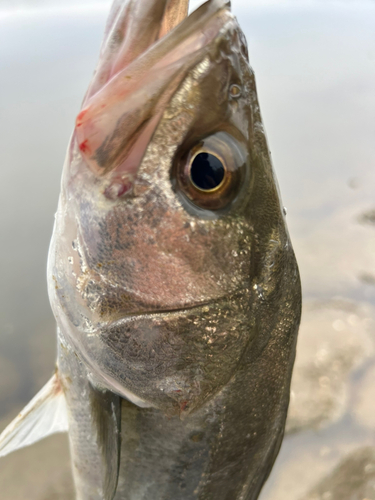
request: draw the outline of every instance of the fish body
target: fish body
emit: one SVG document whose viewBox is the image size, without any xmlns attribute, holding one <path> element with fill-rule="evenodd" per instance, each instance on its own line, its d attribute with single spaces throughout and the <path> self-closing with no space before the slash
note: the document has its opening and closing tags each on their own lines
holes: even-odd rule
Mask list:
<svg viewBox="0 0 375 500">
<path fill-rule="evenodd" d="M 104 38 L 99 63 L 79 113 L 65 163 L 60 198 L 49 255 L 48 272 L 49 296 L 58 327 L 58 380 L 66 406 L 74 477 L 78 500 L 256 500 L 274 462 L 281 443 L 288 404 L 290 381 L 300 316 L 301 296 L 298 269 L 289 237 L 260 114 L 253 72 L 249 66 L 246 40 L 226 1 L 210 0 L 186 19 L 188 1 L 116 1 L 113 5 Z"/>
</svg>

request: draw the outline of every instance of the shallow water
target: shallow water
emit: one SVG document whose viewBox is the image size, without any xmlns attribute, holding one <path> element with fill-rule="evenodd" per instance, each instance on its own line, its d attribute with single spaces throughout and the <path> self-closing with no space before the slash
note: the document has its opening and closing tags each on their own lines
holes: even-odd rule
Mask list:
<svg viewBox="0 0 375 500">
<path fill-rule="evenodd" d="M 325 409 L 313 424 L 304 417 L 298 417 L 299 394 L 293 399 L 297 417 L 306 420 L 288 436 L 261 500 L 338 499 L 336 490 L 315 491 L 314 488 L 345 456 L 360 447 L 375 446 L 373 345 L 375 339 L 372 308 L 375 307 L 375 225 L 370 211 L 375 209 L 375 4 L 369 1 L 231 2 L 248 39 L 251 62 L 257 76 L 259 98 L 283 200 L 288 210 L 288 225 L 301 270 L 305 302 L 320 299 L 320 304 L 305 310 L 301 334 L 307 339 L 319 331 L 319 343 L 311 350 L 311 344 L 300 342 L 301 379 L 294 382 L 311 391 L 311 400 L 318 404 L 324 399 L 334 408 L 330 414 Z M 45 266 L 65 150 L 79 105 L 95 65 L 106 15 L 105 2 L 95 2 L 95 7 L 54 12 L 54 2 L 33 1 L 39 10 L 9 10 L 11 2 L 0 1 L 0 170 L 1 283 L 0 288 L 0 426 L 1 429 L 48 379 L 55 365 L 54 321 L 47 301 Z M 3 500 L 31 499 L 72 499 L 67 450 L 65 437 L 53 438 L 4 460 L 0 466 L 0 486 Z M 332 374 L 329 363 L 319 365 L 317 357 L 328 337 L 333 339 L 327 352 L 336 365 L 351 351 L 351 339 L 358 343 L 359 355 Z M 349 498 L 375 500 L 373 489 Z M 324 371 L 306 376 L 303 367 L 315 366 Z M 340 350 L 334 332 L 346 332 Z M 330 392 L 324 388 L 327 379 L 338 389 Z M 332 298 L 339 296 L 347 300 L 338 305 Z M 323 376 L 323 393 L 318 388 Z M 42 467 L 33 465 L 37 459 Z"/>
</svg>

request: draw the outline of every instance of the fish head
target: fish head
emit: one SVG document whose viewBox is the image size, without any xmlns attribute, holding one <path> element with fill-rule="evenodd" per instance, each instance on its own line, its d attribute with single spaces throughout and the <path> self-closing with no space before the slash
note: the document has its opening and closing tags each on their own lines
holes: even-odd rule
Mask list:
<svg viewBox="0 0 375 500">
<path fill-rule="evenodd" d="M 295 267 L 260 115 L 253 73 L 249 65 L 245 38 L 226 1 L 210 0 L 175 27 L 166 21 L 168 2 L 139 2 L 115 3 L 102 50 L 101 59 L 77 119 L 63 175 L 62 191 L 50 253 L 49 276 L 51 303 L 60 328 L 90 369 L 92 379 L 140 405 L 157 407 L 169 414 L 186 415 L 198 408 L 235 376 L 245 354 L 260 335 L 264 345 L 271 336 L 271 331 L 260 332 L 257 322 L 257 308 L 260 303 L 271 303 L 280 295 L 286 262 Z M 142 33 L 149 33 L 140 46 L 136 42 Z"/>
</svg>

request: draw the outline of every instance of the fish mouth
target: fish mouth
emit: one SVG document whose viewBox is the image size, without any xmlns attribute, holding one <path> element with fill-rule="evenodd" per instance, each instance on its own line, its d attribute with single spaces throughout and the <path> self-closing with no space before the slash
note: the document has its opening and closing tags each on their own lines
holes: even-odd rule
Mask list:
<svg viewBox="0 0 375 500">
<path fill-rule="evenodd" d="M 210 0 L 187 17 L 175 27 L 168 14 L 168 5 L 180 5 L 182 12 L 187 4 L 187 0 L 129 0 L 124 3 L 105 40 L 96 74 L 84 101 L 83 107 L 76 120 L 76 141 L 82 157 L 93 172 L 101 176 L 111 173 L 111 177 L 133 180 L 152 136 L 171 98 L 190 70 L 198 64 L 206 56 L 221 33 L 225 33 L 227 25 L 234 22 L 234 18 L 230 11 L 230 3 L 226 0 Z M 142 12 L 142 6 L 148 12 L 163 4 L 167 5 L 164 16 L 144 20 L 132 21 L 132 13 Z M 139 34 L 148 31 L 152 34 L 138 51 L 135 41 L 139 41 Z M 123 41 L 113 48 L 116 38 Z"/>
</svg>

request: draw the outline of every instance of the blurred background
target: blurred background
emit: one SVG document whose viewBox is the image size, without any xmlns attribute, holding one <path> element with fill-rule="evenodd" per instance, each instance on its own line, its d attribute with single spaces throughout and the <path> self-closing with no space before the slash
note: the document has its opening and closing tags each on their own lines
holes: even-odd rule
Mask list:
<svg viewBox="0 0 375 500">
<path fill-rule="evenodd" d="M 258 93 L 293 244 L 297 255 L 303 283 L 304 307 L 286 436 L 277 462 L 260 500 L 375 500 L 375 101 L 375 0 L 232 0 L 233 9 L 247 37 L 251 62 L 257 78 Z M 65 151 L 77 112 L 95 66 L 104 25 L 110 4 L 107 0 L 0 0 L 0 267 L 0 432 L 51 376 L 55 361 L 55 326 L 47 298 L 45 272 L 48 246 L 53 224 Z M 69 500 L 74 499 L 66 435 L 59 435 L 0 460 L 0 495 L 3 500 Z M 203 2 L 192 1 L 192 9 Z"/>
</svg>

